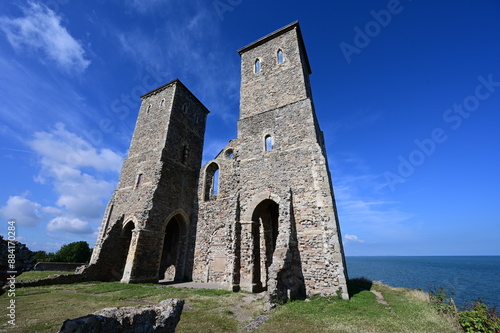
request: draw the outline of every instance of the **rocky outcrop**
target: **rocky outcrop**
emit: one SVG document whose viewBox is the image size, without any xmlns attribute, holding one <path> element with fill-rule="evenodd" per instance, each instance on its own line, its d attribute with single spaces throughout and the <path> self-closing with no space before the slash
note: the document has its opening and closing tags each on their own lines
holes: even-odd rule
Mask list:
<svg viewBox="0 0 500 333">
<path fill-rule="evenodd" d="M 158 332 L 165 333 L 175 332 L 175 329 L 180 319 L 184 304 L 184 300 L 176 299 L 168 299 L 160 302 L 158 305 L 148 306 L 142 306 L 118 308 L 106 308 L 98 311 L 93 314 L 65 321 L 60 329 L 59 333 L 82 333 L 86 332 L 101 333 L 113 332 L 142 333 Z"/>
</svg>

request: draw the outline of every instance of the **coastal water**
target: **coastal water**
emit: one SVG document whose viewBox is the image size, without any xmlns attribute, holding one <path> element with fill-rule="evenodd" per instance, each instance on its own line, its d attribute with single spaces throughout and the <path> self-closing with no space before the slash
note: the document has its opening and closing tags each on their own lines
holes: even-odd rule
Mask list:
<svg viewBox="0 0 500 333">
<path fill-rule="evenodd" d="M 346 257 L 348 273 L 350 278 L 365 277 L 373 281 L 381 281 L 385 284 L 395 287 L 400 287 L 429 290 L 431 288 L 439 286 L 446 288 L 449 296 L 453 297 L 458 306 L 462 306 L 479 298 L 491 306 L 496 306 L 500 311 L 500 256 L 379 256 L 365 257 Z"/>
</svg>

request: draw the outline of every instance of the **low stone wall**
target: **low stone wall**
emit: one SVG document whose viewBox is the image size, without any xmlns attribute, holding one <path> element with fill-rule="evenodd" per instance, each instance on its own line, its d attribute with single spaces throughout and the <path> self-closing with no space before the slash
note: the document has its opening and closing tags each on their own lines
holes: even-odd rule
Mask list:
<svg viewBox="0 0 500 333">
<path fill-rule="evenodd" d="M 84 282 L 93 281 L 110 281 L 104 277 L 102 272 L 97 268 L 89 267 L 85 265 L 81 265 L 75 270 L 75 274 L 65 274 L 61 275 L 55 274 L 50 276 L 46 278 L 34 280 L 16 281 L 16 288 L 28 287 L 43 286 L 61 284 L 68 284 Z M 2 289 L 6 289 L 5 285 Z"/>
<path fill-rule="evenodd" d="M 89 277 L 85 275 L 81 274 L 77 274 L 59 275 L 55 274 L 43 279 L 33 280 L 24 280 L 16 281 L 16 288 L 26 287 L 45 286 L 49 285 L 64 284 L 69 284 L 83 282 L 90 281 Z"/>
<path fill-rule="evenodd" d="M 74 271 L 79 267 L 83 265 L 85 265 L 85 263 L 77 263 L 57 262 L 40 262 L 35 265 L 34 271 Z"/>
<path fill-rule="evenodd" d="M 97 333 L 120 332 L 141 332 L 174 333 L 181 316 L 185 300 L 175 299 L 162 300 L 158 305 L 117 308 L 106 308 L 89 315 L 65 321 L 60 329 L 59 333 L 77 333 L 92 332 Z"/>
</svg>

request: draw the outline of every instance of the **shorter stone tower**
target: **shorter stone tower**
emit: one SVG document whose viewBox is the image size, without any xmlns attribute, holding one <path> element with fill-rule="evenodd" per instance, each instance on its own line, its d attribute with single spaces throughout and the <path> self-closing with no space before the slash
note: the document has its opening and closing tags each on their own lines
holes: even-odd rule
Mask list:
<svg viewBox="0 0 500 333">
<path fill-rule="evenodd" d="M 98 239 L 87 272 L 104 280 L 120 280 L 124 282 L 157 282 L 162 279 L 179 280 L 187 280 L 191 279 L 193 253 L 197 215 L 197 203 L 196 197 L 206 121 L 206 117 L 209 112 L 187 88 L 177 79 L 141 96 L 142 102 L 128 155 L 123 164 L 118 185 L 108 205 Z"/>
</svg>

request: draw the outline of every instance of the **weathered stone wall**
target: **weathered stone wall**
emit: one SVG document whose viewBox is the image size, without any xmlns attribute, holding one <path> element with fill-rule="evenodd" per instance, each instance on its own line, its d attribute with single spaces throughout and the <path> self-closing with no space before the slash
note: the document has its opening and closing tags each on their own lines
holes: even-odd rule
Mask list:
<svg viewBox="0 0 500 333">
<path fill-rule="evenodd" d="M 36 271 L 74 271 L 79 267 L 85 265 L 85 263 L 78 263 L 56 262 L 38 262 L 34 267 L 35 272 Z"/>
<path fill-rule="evenodd" d="M 34 254 L 26 245 L 17 241 L 9 241 L 5 239 L 0 234 L 0 271 L 17 271 L 19 274 L 23 272 L 33 270 L 36 263 L 36 260 L 32 257 Z M 9 244 L 11 245 L 10 249 L 12 249 L 12 243 L 14 246 L 15 263 L 13 269 L 9 267 L 8 261 L 10 252 L 9 253 Z"/>
<path fill-rule="evenodd" d="M 19 275 L 23 272 L 29 271 L 33 269 L 37 261 L 31 257 L 35 254 L 25 245 L 17 241 L 9 241 L 5 239 L 0 234 L 0 295 L 4 294 L 2 287 L 6 285 L 7 279 L 13 275 Z M 9 260 L 9 254 L 13 254 L 8 250 L 11 249 L 12 251 L 12 244 L 14 245 L 13 249 L 14 249 L 15 262 L 14 267 L 10 267 Z M 17 273 L 10 273 L 15 271 Z M 9 248 L 9 244 L 11 245 Z"/>
<path fill-rule="evenodd" d="M 174 223 L 178 224 L 179 240 L 171 254 L 175 252 L 175 257 L 165 264 L 176 266 L 175 279 L 190 279 L 191 275 L 194 240 L 188 233 L 195 231 L 195 222 L 197 217 L 196 196 L 203 144 L 207 110 L 189 91 L 180 81 L 175 80 L 143 96 L 138 118 L 129 153 L 123 164 L 118 186 L 109 203 L 98 240 L 94 249 L 89 270 L 100 271 L 101 276 L 107 275 L 109 279 L 120 279 L 124 282 L 157 282 L 162 272 L 158 271 L 164 255 L 164 241 L 169 221 L 175 218 Z M 102 267 L 96 270 L 93 266 Z"/>
<path fill-rule="evenodd" d="M 310 70 L 302 39 L 297 25 L 291 25 L 282 29 L 277 33 L 271 34 L 239 50 L 241 57 L 241 79 L 240 102 L 240 119 L 273 109 L 280 105 L 284 105 L 298 101 L 310 96 L 308 77 L 305 73 L 309 74 Z M 255 73 L 255 62 L 258 58 L 262 67 L 260 73 Z M 278 63 L 277 53 L 280 49 L 283 53 L 283 63 Z"/>
</svg>

